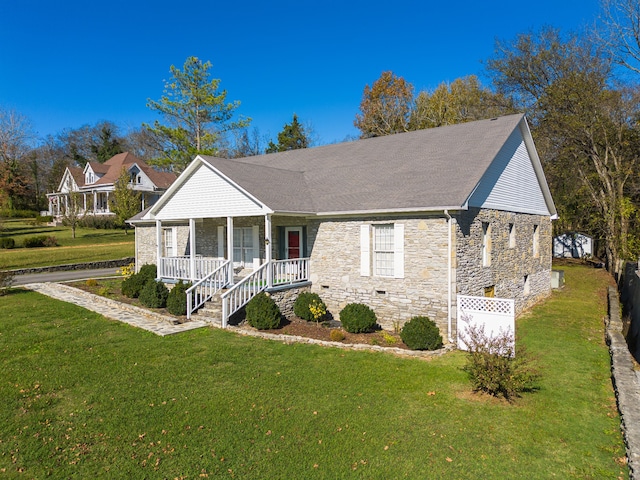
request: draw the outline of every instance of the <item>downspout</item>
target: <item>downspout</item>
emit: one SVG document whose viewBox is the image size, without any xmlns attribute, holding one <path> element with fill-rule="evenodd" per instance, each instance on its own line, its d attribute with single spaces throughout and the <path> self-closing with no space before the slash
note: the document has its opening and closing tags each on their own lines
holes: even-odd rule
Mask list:
<svg viewBox="0 0 640 480">
<path fill-rule="evenodd" d="M 448 293 L 447 294 L 447 305 L 448 327 L 448 339 L 449 343 L 453 343 L 452 330 L 452 290 L 451 286 L 452 278 L 452 255 L 451 251 L 452 245 L 452 237 L 451 228 L 452 218 L 449 213 L 447 209 L 445 209 L 443 214 L 447 217 L 448 235 L 448 257 L 447 280 Z"/>
</svg>

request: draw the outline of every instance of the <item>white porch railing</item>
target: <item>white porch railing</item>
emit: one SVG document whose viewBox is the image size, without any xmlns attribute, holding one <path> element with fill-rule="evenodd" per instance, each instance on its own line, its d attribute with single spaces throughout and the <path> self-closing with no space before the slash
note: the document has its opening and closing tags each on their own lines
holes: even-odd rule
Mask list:
<svg viewBox="0 0 640 480">
<path fill-rule="evenodd" d="M 222 302 L 222 328 L 226 328 L 229 317 L 239 310 L 251 300 L 256 295 L 264 290 L 268 287 L 267 278 L 268 280 L 268 263 L 264 263 L 259 268 L 236 284 L 221 296 Z"/>
<path fill-rule="evenodd" d="M 215 295 L 219 291 L 227 285 L 229 280 L 229 270 L 231 267 L 231 261 L 225 261 L 219 267 L 186 290 L 187 302 L 187 319 L 190 319 L 192 313 L 203 305 Z"/>
<path fill-rule="evenodd" d="M 191 275 L 191 256 L 177 256 L 175 257 L 161 257 L 158 269 L 160 278 L 176 280 L 190 280 L 193 278 L 197 280 L 204 278 L 210 273 L 220 268 L 226 261 L 220 258 L 195 256 L 195 273 L 193 277 Z"/>
<path fill-rule="evenodd" d="M 309 278 L 309 258 L 297 258 L 299 259 L 277 260 L 272 262 L 273 286 L 278 286 L 290 284 L 308 280 Z"/>
</svg>

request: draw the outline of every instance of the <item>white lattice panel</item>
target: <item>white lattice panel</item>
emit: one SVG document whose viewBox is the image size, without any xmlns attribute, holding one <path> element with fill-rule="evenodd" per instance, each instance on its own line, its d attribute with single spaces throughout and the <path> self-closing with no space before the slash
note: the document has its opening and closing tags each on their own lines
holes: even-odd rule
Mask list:
<svg viewBox="0 0 640 480">
<path fill-rule="evenodd" d="M 458 305 L 460 309 L 470 312 L 488 312 L 509 315 L 514 315 L 514 300 L 512 299 L 495 298 L 487 297 L 463 296 L 458 295 Z"/>
<path fill-rule="evenodd" d="M 513 299 L 465 296 L 457 295 L 457 312 L 458 348 L 466 351 L 467 347 L 462 339 L 467 328 L 472 325 L 483 325 L 485 333 L 490 337 L 499 333 L 510 331 L 515 335 L 515 303 Z"/>
</svg>

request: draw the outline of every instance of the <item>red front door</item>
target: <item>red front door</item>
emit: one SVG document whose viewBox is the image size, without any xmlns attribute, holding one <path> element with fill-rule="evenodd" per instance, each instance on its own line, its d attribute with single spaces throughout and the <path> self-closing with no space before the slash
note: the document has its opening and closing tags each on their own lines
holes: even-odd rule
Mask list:
<svg viewBox="0 0 640 480">
<path fill-rule="evenodd" d="M 287 253 L 287 259 L 293 259 L 301 257 L 301 229 L 287 229 L 286 235 L 287 239 L 286 249 Z"/>
</svg>

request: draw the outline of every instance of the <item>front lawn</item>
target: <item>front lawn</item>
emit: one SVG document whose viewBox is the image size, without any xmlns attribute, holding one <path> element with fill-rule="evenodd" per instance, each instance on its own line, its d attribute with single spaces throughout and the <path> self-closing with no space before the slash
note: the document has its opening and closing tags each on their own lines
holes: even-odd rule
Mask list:
<svg viewBox="0 0 640 480">
<path fill-rule="evenodd" d="M 520 340 L 538 358 L 543 375 L 538 392 L 527 394 L 514 404 L 472 394 L 463 370 L 464 353 L 458 352 L 425 361 L 378 353 L 345 351 L 302 344 L 287 345 L 213 329 L 202 329 L 164 338 L 109 320 L 90 311 L 18 289 L 0 299 L 0 357 L 4 361 L 0 397 L 0 473 L 7 478 L 95 478 L 204 478 L 218 476 L 233 478 L 627 478 L 622 438 L 609 373 L 608 352 L 603 340 L 602 318 L 606 313 L 606 287 L 609 279 L 604 272 L 580 267 L 565 268 L 566 287 L 517 322 Z"/>
<path fill-rule="evenodd" d="M 132 229 L 125 235 L 124 230 L 76 228 L 76 239 L 72 238 L 71 228 L 62 226 L 51 226 L 34 224 L 32 220 L 16 219 L 2 220 L 2 229 L 0 229 L 0 238 L 13 238 L 17 248 L 11 249 L 0 249 L 0 270 L 6 270 L 106 260 L 118 259 L 133 256 L 135 237 Z M 26 238 L 37 236 L 54 236 L 59 246 L 42 248 L 20 248 Z"/>
</svg>

